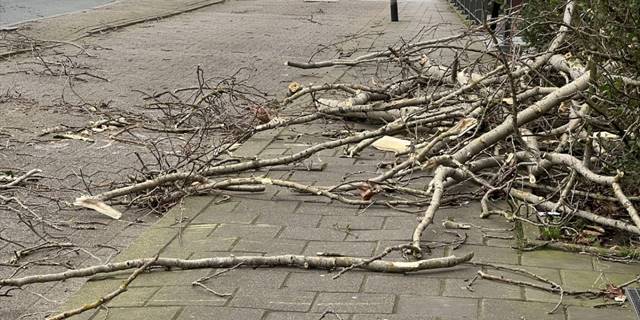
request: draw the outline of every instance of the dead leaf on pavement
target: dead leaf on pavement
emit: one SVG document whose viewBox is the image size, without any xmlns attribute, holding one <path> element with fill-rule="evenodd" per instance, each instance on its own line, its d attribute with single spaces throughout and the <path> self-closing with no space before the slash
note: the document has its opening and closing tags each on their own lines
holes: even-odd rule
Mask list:
<svg viewBox="0 0 640 320">
<path fill-rule="evenodd" d="M 91 209 L 117 220 L 121 218 L 122 213 L 110 206 L 106 204 L 102 201 L 89 197 L 84 196 L 76 199 L 74 205 Z"/>
</svg>

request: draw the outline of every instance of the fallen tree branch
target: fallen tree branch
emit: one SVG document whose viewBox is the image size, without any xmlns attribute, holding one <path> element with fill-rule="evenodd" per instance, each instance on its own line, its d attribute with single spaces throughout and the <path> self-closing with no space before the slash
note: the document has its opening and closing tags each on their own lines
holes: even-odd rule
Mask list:
<svg viewBox="0 0 640 320">
<path fill-rule="evenodd" d="M 157 257 L 149 260 L 139 267 L 120 285 L 118 289 L 102 297 L 96 301 L 92 303 L 84 305 L 78 308 L 63 312 L 46 318 L 46 320 L 59 320 L 66 319 L 92 309 L 102 306 L 121 294 L 127 291 L 129 284 L 135 280 L 139 275 L 150 267 L 157 259 Z"/>
<path fill-rule="evenodd" d="M 358 269 L 377 272 L 400 273 L 406 273 L 439 268 L 448 268 L 470 260 L 473 256 L 472 252 L 459 257 L 453 256 L 408 262 L 399 262 L 378 260 L 365 263 L 369 259 L 352 257 L 322 257 L 295 255 L 265 256 L 237 256 L 197 259 L 191 260 L 171 258 L 153 258 L 132 260 L 71 270 L 60 273 L 42 275 L 28 276 L 21 278 L 0 279 L 0 286 L 11 286 L 20 287 L 28 284 L 61 281 L 68 279 L 93 276 L 99 274 L 138 268 L 148 264 L 148 267 L 158 267 L 188 269 L 211 268 L 230 268 L 240 264 L 246 267 L 297 267 L 309 269 L 328 269 L 345 268 L 356 264 Z"/>
</svg>

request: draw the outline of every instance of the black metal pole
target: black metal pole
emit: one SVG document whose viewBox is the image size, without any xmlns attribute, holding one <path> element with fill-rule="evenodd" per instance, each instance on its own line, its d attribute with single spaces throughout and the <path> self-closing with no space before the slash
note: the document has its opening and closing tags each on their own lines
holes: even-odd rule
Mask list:
<svg viewBox="0 0 640 320">
<path fill-rule="evenodd" d="M 398 7 L 397 0 L 390 0 L 391 17 L 391 21 L 396 22 L 398 21 Z"/>
<path fill-rule="evenodd" d="M 497 1 L 493 1 L 492 6 L 490 21 L 490 27 L 491 31 L 495 31 L 496 27 L 496 23 L 495 22 L 499 16 L 501 4 Z"/>
</svg>

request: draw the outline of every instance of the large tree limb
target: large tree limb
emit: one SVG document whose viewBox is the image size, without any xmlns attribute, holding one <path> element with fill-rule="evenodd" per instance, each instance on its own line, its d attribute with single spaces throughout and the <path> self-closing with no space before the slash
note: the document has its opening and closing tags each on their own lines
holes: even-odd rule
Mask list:
<svg viewBox="0 0 640 320">
<path fill-rule="evenodd" d="M 474 256 L 472 252 L 460 257 L 452 256 L 408 262 L 401 262 L 377 260 L 366 263 L 367 258 L 344 257 L 305 256 L 299 255 L 261 256 L 237 256 L 196 259 L 192 260 L 172 258 L 152 258 L 132 260 L 72 270 L 60 273 L 29 276 L 21 278 L 5 279 L 0 280 L 0 286 L 11 286 L 20 287 L 28 284 L 58 281 L 74 278 L 86 277 L 130 269 L 139 268 L 150 262 L 149 267 L 159 267 L 187 269 L 214 268 L 229 268 L 240 264 L 244 267 L 297 267 L 311 269 L 329 269 L 344 268 L 355 265 L 360 269 L 377 272 L 398 273 L 404 273 L 441 268 L 449 268 L 468 261 Z"/>
</svg>

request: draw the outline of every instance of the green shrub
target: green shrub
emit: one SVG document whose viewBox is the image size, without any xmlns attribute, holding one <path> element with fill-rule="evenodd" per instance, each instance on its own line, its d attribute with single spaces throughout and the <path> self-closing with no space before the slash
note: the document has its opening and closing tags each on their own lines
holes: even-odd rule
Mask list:
<svg viewBox="0 0 640 320">
<path fill-rule="evenodd" d="M 640 0 L 576 0 L 571 29 L 561 53 L 569 53 L 573 59 L 598 71 L 598 76 L 589 94 L 592 98 L 594 115 L 606 121 L 606 125 L 600 124 L 592 124 L 591 132 L 608 131 L 622 137 L 622 143 L 601 143 L 610 156 L 605 162 L 605 171 L 615 175 L 615 169 L 619 168 L 626 172 L 624 184 L 638 191 L 640 183 L 640 92 L 637 87 L 627 86 L 620 81 L 613 78 L 612 74 L 627 76 L 636 79 L 640 79 Z M 528 0 L 522 11 L 522 21 L 519 26 L 522 35 L 530 45 L 540 50 L 545 50 L 551 40 L 555 35 L 562 22 L 565 0 Z"/>
</svg>

